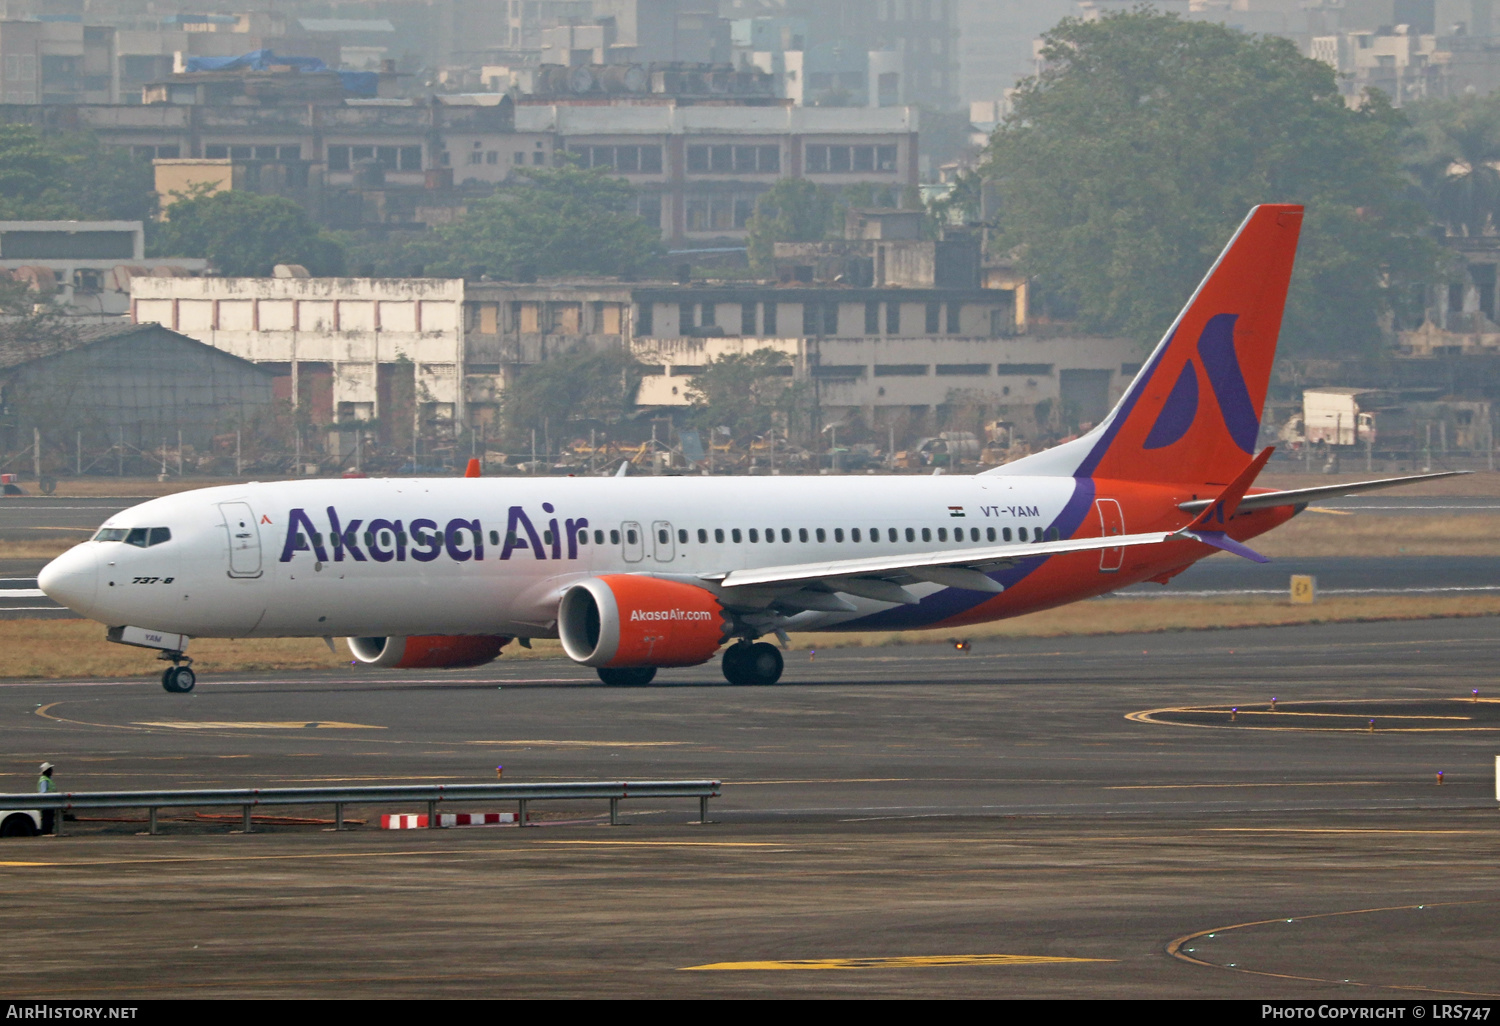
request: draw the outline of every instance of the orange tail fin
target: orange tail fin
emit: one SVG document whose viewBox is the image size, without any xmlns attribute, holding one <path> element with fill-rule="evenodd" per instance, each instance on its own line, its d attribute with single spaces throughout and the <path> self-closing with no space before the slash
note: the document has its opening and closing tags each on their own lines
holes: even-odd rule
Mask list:
<svg viewBox="0 0 1500 1026">
<path fill-rule="evenodd" d="M 1098 427 L 1080 439 L 998 469 L 1007 474 L 1042 474 L 1225 486 L 1237 476 L 1255 450 L 1303 214 L 1299 205 L 1260 205 L 1249 214 L 1112 413 Z"/>
</svg>

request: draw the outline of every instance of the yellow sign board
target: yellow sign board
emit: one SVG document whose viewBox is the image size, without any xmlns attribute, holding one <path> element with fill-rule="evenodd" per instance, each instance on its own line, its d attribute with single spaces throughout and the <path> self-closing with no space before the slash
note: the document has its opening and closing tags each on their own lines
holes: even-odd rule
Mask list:
<svg viewBox="0 0 1500 1026">
<path fill-rule="evenodd" d="M 1292 604 L 1314 604 L 1316 597 L 1316 577 L 1309 575 L 1292 575 L 1290 579 L 1290 600 Z"/>
</svg>

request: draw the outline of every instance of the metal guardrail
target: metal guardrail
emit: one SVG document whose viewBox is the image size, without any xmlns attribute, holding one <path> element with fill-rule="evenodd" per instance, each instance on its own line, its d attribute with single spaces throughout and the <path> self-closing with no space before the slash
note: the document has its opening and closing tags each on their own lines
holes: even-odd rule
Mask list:
<svg viewBox="0 0 1500 1026">
<path fill-rule="evenodd" d="M 526 826 L 528 802 L 536 800 L 608 799 L 611 825 L 619 825 L 619 802 L 627 798 L 659 798 L 698 797 L 700 804 L 700 822 L 707 822 L 708 798 L 720 796 L 721 781 L 673 781 L 365 786 L 336 788 L 276 788 L 71 792 L 0 794 L 0 811 L 52 810 L 58 813 L 88 809 L 147 808 L 150 833 L 156 834 L 158 808 L 217 806 L 240 806 L 243 810 L 243 832 L 252 833 L 252 810 L 260 806 L 333 805 L 335 812 L 335 829 L 342 830 L 344 805 L 426 802 L 429 828 L 438 828 L 438 804 L 459 801 L 514 801 L 518 803 L 517 825 Z M 56 833 L 62 834 L 62 814 L 55 817 Z"/>
</svg>

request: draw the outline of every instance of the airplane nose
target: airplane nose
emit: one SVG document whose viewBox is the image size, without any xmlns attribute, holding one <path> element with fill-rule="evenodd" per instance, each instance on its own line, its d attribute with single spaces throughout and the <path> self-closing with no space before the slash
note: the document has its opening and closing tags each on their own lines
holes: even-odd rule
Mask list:
<svg viewBox="0 0 1500 1026">
<path fill-rule="evenodd" d="M 98 573 L 96 546 L 92 543 L 84 543 L 71 549 L 47 564 L 38 575 L 38 586 L 49 598 L 75 611 L 87 615 L 96 598 Z"/>
</svg>

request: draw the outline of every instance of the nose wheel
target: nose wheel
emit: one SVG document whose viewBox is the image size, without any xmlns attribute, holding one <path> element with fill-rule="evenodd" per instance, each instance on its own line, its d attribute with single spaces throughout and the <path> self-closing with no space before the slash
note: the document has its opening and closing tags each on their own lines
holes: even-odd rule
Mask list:
<svg viewBox="0 0 1500 1026">
<path fill-rule="evenodd" d="M 776 646 L 763 642 L 752 643 L 738 642 L 725 649 L 722 661 L 722 670 L 729 683 L 743 686 L 776 684 L 783 671 L 783 658 Z"/>
<path fill-rule="evenodd" d="M 169 693 L 187 693 L 192 691 L 195 686 L 196 680 L 194 671 L 189 666 L 172 666 L 163 671 L 161 680 L 163 688 Z"/>
</svg>

